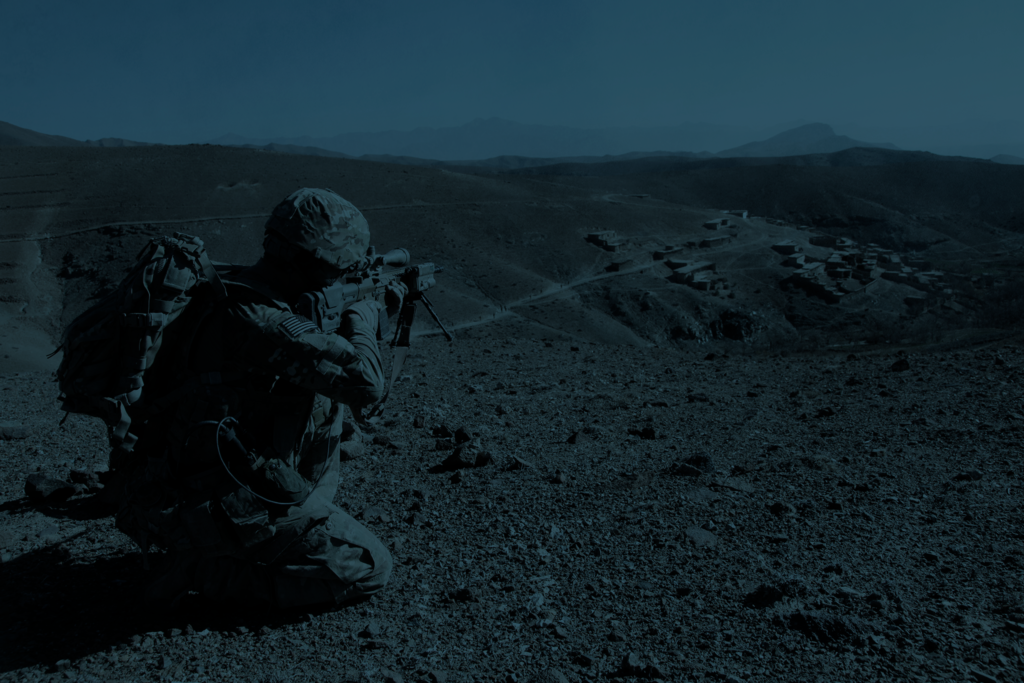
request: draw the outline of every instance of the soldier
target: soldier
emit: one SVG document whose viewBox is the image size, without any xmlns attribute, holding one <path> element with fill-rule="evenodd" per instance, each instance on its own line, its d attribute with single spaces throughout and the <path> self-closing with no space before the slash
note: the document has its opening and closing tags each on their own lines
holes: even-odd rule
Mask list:
<svg viewBox="0 0 1024 683">
<path fill-rule="evenodd" d="M 338 334 L 324 334 L 311 322 L 292 313 L 292 307 L 300 294 L 331 284 L 361 265 L 371 239 L 367 222 L 357 208 L 330 190 L 303 188 L 281 201 L 265 225 L 264 256 L 253 266 L 234 272 L 225 283 L 229 296 L 213 305 L 191 307 L 176 324 L 192 338 L 173 353 L 161 353 L 146 374 L 146 394 L 163 396 L 140 429 L 135 451 L 145 463 L 129 478 L 116 523 L 146 551 L 151 541 L 168 550 L 172 566 L 146 588 L 147 600 L 175 604 L 191 590 L 214 600 L 280 607 L 339 606 L 383 589 L 393 568 L 390 554 L 377 538 L 332 502 L 339 484 L 341 443 L 358 438 L 359 431 L 346 417 L 381 399 L 384 383 L 378 340 L 383 306 L 372 298 L 347 309 Z M 398 283 L 385 295 L 386 315 L 394 315 L 408 291 Z"/>
</svg>

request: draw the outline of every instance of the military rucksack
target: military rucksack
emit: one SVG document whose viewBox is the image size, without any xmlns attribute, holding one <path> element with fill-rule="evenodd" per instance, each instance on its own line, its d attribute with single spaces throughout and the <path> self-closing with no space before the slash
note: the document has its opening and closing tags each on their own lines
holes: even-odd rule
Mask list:
<svg viewBox="0 0 1024 683">
<path fill-rule="evenodd" d="M 167 340 L 165 331 L 203 290 L 214 295 L 202 297 L 208 301 L 220 301 L 226 297 L 225 285 L 207 256 L 202 239 L 175 232 L 173 237 L 159 237 L 152 240 L 137 256 L 135 265 L 117 288 L 71 322 L 65 330 L 57 351 L 65 352 L 56 374 L 63 410 L 99 417 L 107 424 L 112 448 L 111 466 L 115 468 L 134 447 L 137 437 L 130 432 L 132 417 L 130 408 L 142 398 L 145 374 Z"/>
</svg>

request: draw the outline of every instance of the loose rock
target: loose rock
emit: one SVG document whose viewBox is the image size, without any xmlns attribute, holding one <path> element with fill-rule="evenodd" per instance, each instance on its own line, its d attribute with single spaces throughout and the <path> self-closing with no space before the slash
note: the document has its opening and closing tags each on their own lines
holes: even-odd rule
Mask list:
<svg viewBox="0 0 1024 683">
<path fill-rule="evenodd" d="M 102 489 L 103 485 L 100 482 L 100 478 L 98 473 L 90 470 L 80 469 L 76 469 L 71 471 L 69 476 L 71 483 L 83 485 L 87 491 L 91 492 Z"/>
<path fill-rule="evenodd" d="M 711 457 L 706 453 L 698 453 L 689 457 L 685 460 L 685 464 L 698 470 L 703 473 L 710 473 L 713 469 L 713 465 Z"/>
<path fill-rule="evenodd" d="M 695 547 L 714 547 L 718 542 L 718 537 L 709 531 L 696 527 L 690 527 L 684 532 L 687 538 Z"/>
<path fill-rule="evenodd" d="M 910 370 L 910 365 L 909 361 L 905 358 L 901 358 L 894 362 L 890 367 L 890 371 L 895 372 L 902 372 Z"/>
<path fill-rule="evenodd" d="M 492 462 L 492 457 L 490 453 L 482 448 L 481 439 L 477 437 L 458 445 L 450 456 L 443 461 L 442 465 L 447 469 L 460 469 L 474 467 L 482 467 Z"/>
<path fill-rule="evenodd" d="M 358 633 L 359 637 L 367 638 L 371 638 L 379 636 L 381 632 L 381 628 L 379 623 L 375 621 L 371 621 L 366 624 L 363 630 Z"/>
<path fill-rule="evenodd" d="M 0 440 L 19 440 L 26 439 L 29 435 L 28 429 L 22 424 L 14 422 L 0 422 Z"/>
<path fill-rule="evenodd" d="M 38 502 L 63 502 L 76 493 L 75 487 L 70 483 L 49 477 L 40 473 L 29 475 L 26 481 L 25 490 L 28 497 L 32 500 Z"/>
<path fill-rule="evenodd" d="M 568 680 L 562 672 L 556 669 L 547 669 L 537 674 L 530 679 L 530 683 L 568 683 Z"/>
<path fill-rule="evenodd" d="M 782 600 L 785 596 L 782 590 L 775 586 L 765 584 L 761 584 L 756 589 L 745 596 L 743 602 L 745 606 L 760 609 L 764 609 L 772 606 L 776 603 Z"/>
<path fill-rule="evenodd" d="M 371 506 L 366 507 L 362 512 L 360 516 L 362 520 L 369 522 L 379 522 L 386 523 L 390 521 L 390 516 L 382 509 L 376 506 Z"/>
<path fill-rule="evenodd" d="M 872 623 L 853 617 L 836 615 L 821 611 L 798 611 L 780 618 L 782 623 L 790 628 L 801 632 L 817 640 L 823 644 L 850 644 L 858 646 L 866 645 L 866 637 L 877 629 Z"/>
<path fill-rule="evenodd" d="M 638 654 L 631 652 L 624 656 L 620 664 L 619 673 L 623 675 L 630 676 L 637 675 L 643 672 L 644 667 L 643 663 Z"/>
<path fill-rule="evenodd" d="M 791 504 L 779 502 L 775 502 L 769 506 L 769 511 L 776 516 L 794 516 L 797 512 L 796 508 Z"/>
</svg>

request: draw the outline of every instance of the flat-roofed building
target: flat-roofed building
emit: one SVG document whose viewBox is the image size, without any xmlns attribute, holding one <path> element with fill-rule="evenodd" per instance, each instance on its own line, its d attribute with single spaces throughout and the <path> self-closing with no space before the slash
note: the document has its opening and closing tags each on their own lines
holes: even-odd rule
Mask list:
<svg viewBox="0 0 1024 683">
<path fill-rule="evenodd" d="M 666 246 L 653 252 L 652 257 L 656 260 L 660 260 L 665 259 L 672 254 L 674 254 L 682 251 L 687 248 L 683 246 Z"/>
<path fill-rule="evenodd" d="M 669 280 L 673 282 L 685 284 L 690 282 L 701 273 L 708 273 L 709 275 L 717 270 L 717 266 L 714 262 L 706 261 L 694 262 L 673 270 L 672 274 L 669 276 Z"/>
<path fill-rule="evenodd" d="M 586 240 L 608 251 L 618 251 L 627 244 L 627 240 L 617 235 L 616 231 L 600 231 L 587 234 Z"/>
<path fill-rule="evenodd" d="M 635 259 L 629 258 L 616 261 L 610 264 L 605 269 L 610 272 L 619 272 L 633 267 L 639 265 L 639 262 Z"/>
<path fill-rule="evenodd" d="M 702 272 L 694 275 L 686 284 L 700 291 L 709 291 L 715 289 L 715 284 L 711 277 L 710 273 Z"/>
<path fill-rule="evenodd" d="M 785 255 L 791 255 L 803 250 L 794 240 L 786 240 L 775 244 L 771 248 L 778 253 Z"/>
<path fill-rule="evenodd" d="M 728 243 L 732 238 L 732 236 L 726 235 L 708 238 L 702 240 L 699 245 L 701 248 L 705 248 L 721 246 Z"/>
<path fill-rule="evenodd" d="M 881 275 L 882 278 L 891 281 L 906 284 L 909 280 L 909 275 L 899 270 L 892 271 L 886 270 Z"/>
</svg>

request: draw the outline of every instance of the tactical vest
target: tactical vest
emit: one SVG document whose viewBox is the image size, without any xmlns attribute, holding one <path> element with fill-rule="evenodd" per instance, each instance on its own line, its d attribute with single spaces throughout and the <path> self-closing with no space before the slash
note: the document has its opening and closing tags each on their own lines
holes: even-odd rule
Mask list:
<svg viewBox="0 0 1024 683">
<path fill-rule="evenodd" d="M 265 289 L 227 280 L 228 297 L 203 310 L 203 319 L 190 321 L 196 328 L 187 348 L 175 360 L 177 368 L 172 374 L 181 382 L 161 399 L 170 420 L 155 431 L 165 434 L 160 443 L 171 475 L 191 485 L 205 486 L 223 478 L 224 471 L 265 498 L 284 503 L 298 502 L 308 493 L 324 460 L 304 461 L 302 456 L 314 434 L 331 418 L 342 422 L 341 405 L 261 371 L 253 359 L 233 357 L 237 349 L 225 346 L 238 340 L 239 330 L 233 330 L 224 310 L 230 305 L 249 300 L 289 309 Z"/>
</svg>

